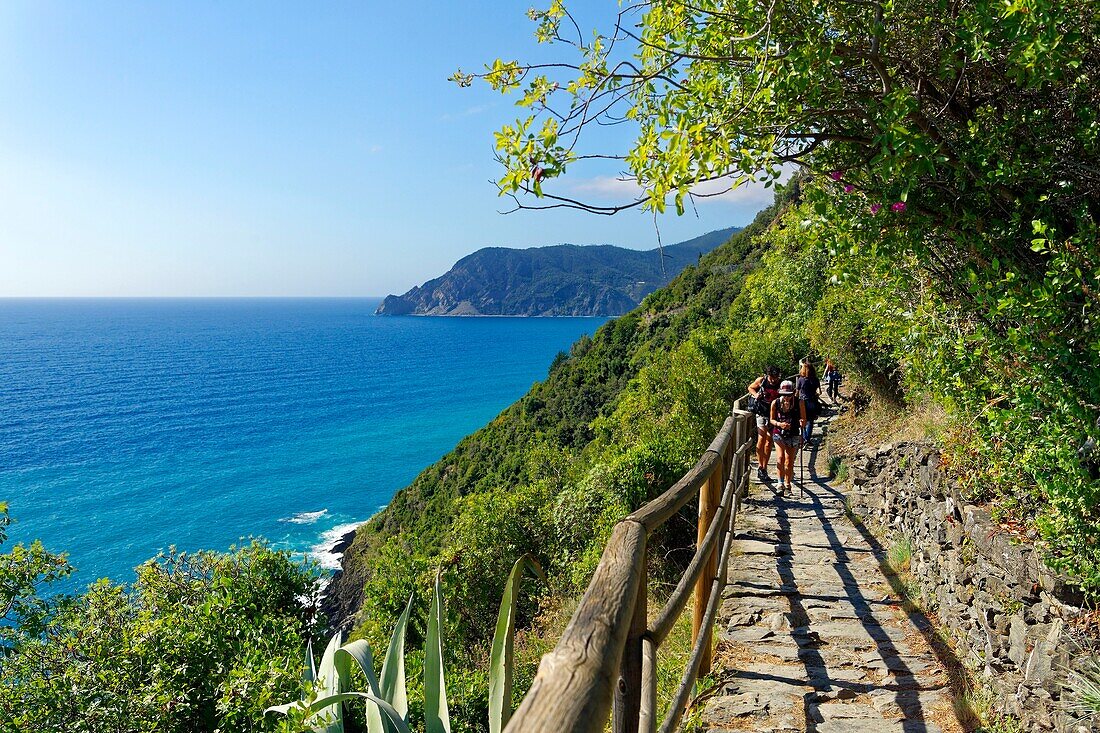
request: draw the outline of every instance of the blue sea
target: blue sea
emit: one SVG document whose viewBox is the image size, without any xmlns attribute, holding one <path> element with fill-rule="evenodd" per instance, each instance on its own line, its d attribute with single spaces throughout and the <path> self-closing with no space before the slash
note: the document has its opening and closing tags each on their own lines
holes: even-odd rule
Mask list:
<svg viewBox="0 0 1100 733">
<path fill-rule="evenodd" d="M 329 551 L 335 539 L 379 510 L 422 470 L 544 378 L 554 355 L 604 323 L 603 318 L 434 318 L 373 316 L 378 299 L 87 299 L 0 300 L 0 495 L 17 521 L 11 528 L 11 542 L 41 539 L 50 551 L 66 551 L 79 572 L 59 589 L 73 591 L 100 577 L 131 581 L 134 567 L 163 549 L 224 549 L 246 537 L 259 536 L 333 567 L 339 559 Z"/>
</svg>

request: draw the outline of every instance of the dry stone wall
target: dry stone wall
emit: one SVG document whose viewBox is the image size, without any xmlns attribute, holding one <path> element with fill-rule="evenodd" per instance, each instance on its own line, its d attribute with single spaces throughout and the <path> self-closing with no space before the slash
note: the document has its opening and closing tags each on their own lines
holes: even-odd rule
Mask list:
<svg viewBox="0 0 1100 733">
<path fill-rule="evenodd" d="M 876 446 L 847 459 L 851 509 L 874 529 L 881 529 L 888 543 L 908 539 L 913 549 L 910 570 L 921 584 L 923 594 L 953 637 L 958 658 L 992 690 L 996 710 L 1019 719 L 1025 730 L 1077 733 L 1100 730 L 1100 723 L 1073 711 L 1073 695 L 1066 685 L 1071 675 L 1083 673 L 1096 660 L 1100 645 L 1082 630 L 1082 599 L 1075 589 L 1043 564 L 1041 551 L 997 527 L 986 510 L 965 502 L 940 469 L 938 451 L 926 444 L 901 443 Z"/>
</svg>

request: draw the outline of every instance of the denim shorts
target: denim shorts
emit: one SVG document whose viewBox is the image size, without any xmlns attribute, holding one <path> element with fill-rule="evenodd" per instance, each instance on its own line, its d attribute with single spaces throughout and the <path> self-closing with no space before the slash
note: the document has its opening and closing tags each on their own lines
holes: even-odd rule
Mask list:
<svg viewBox="0 0 1100 733">
<path fill-rule="evenodd" d="M 769 417 L 761 415 L 756 415 L 756 423 L 758 428 L 763 429 L 768 429 L 770 420 Z"/>
<path fill-rule="evenodd" d="M 795 435 L 788 437 L 784 437 L 779 431 L 775 432 L 773 437 L 775 442 L 783 445 L 788 448 L 797 448 L 800 441 L 799 435 Z"/>
</svg>

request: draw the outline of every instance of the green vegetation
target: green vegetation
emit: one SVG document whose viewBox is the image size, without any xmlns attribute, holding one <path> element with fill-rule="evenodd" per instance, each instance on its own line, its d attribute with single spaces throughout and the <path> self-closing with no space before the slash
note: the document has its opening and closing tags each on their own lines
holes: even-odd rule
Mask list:
<svg viewBox="0 0 1100 733">
<path fill-rule="evenodd" d="M 833 480 L 842 484 L 847 480 L 847 465 L 839 456 L 830 456 L 827 469 L 828 475 Z"/>
<path fill-rule="evenodd" d="M 255 731 L 268 704 L 298 692 L 302 683 L 301 650 L 317 626 L 306 600 L 314 590 L 315 578 L 287 554 L 257 543 L 224 554 L 205 552 L 189 555 L 172 551 L 142 565 L 132 586 L 113 585 L 102 579 L 78 597 L 51 597 L 41 584 L 69 569 L 61 557 L 17 546 L 0 557 L 0 582 L 9 608 L 16 609 L 18 626 L 10 628 L 0 666 L 0 730 L 53 732 L 86 731 Z"/>
<path fill-rule="evenodd" d="M 727 240 L 737 229 L 728 228 L 658 249 L 643 251 L 605 245 L 557 245 L 524 249 L 493 247 L 481 249 L 461 259 L 448 272 L 400 295 L 389 295 L 376 311 L 383 315 L 523 315 L 527 316 L 594 315 L 614 316 L 624 314 L 638 305 L 643 296 L 664 285 L 688 265 Z"/>
<path fill-rule="evenodd" d="M 372 649 L 369 643 L 361 639 L 341 645 L 341 631 L 332 636 L 318 666 L 314 667 L 311 650 L 307 647 L 306 662 L 308 688 L 306 697 L 298 701 L 271 706 L 264 713 L 274 712 L 287 716 L 289 729 L 296 730 L 306 727 L 318 733 L 345 733 L 345 703 L 365 702 L 365 720 L 368 733 L 409 733 L 408 696 L 405 673 L 404 648 L 406 633 L 413 602 L 411 597 L 392 632 L 380 678 L 375 674 Z M 437 576 L 428 616 L 424 655 L 423 713 L 425 730 L 431 733 L 441 733 L 450 729 L 450 718 L 442 662 L 442 594 Z"/>
<path fill-rule="evenodd" d="M 318 667 L 314 663 L 311 647 L 307 646 L 305 663 L 307 694 L 302 700 L 268 707 L 264 713 L 278 713 L 288 717 L 288 729 L 297 730 L 306 727 L 319 733 L 343 733 L 345 729 L 344 703 L 365 702 L 365 722 L 368 733 L 407 733 L 411 732 L 405 672 L 405 640 L 413 602 L 411 597 L 392 632 L 380 676 L 375 674 L 372 647 L 362 638 L 342 645 L 340 631 L 332 636 Z M 514 648 L 515 618 L 523 573 L 528 568 L 539 577 L 543 577 L 541 569 L 531 557 L 523 556 L 513 565 L 501 601 L 492 646 L 489 681 L 489 729 L 491 733 L 500 733 L 509 721 L 512 711 L 511 695 L 514 666 Z M 424 729 L 429 733 L 442 733 L 451 729 L 443 663 L 442 620 L 443 596 L 437 575 L 429 613 L 424 655 L 429 662 L 424 665 L 423 696 Z"/>
<path fill-rule="evenodd" d="M 887 554 L 887 561 L 892 569 L 897 574 L 903 574 L 910 572 L 910 565 L 914 549 L 911 541 L 906 537 L 902 537 L 891 544 Z"/>
<path fill-rule="evenodd" d="M 586 159 L 571 134 L 606 116 L 626 115 L 640 131 L 632 150 L 618 152 L 646 192 L 637 205 L 683 210 L 698 183 L 763 169 L 770 179 L 788 162 L 804 170 L 746 230 L 684 270 L 674 281 L 555 360 L 545 381 L 423 473 L 357 534 L 335 589 L 339 609 L 358 609 L 352 638 L 378 645 L 407 604 L 428 605 L 437 577 L 452 602 L 424 620 L 408 618 L 410 680 L 448 675 L 446 703 L 428 687 L 410 690 L 408 720 L 438 721 L 441 706 L 454 714 L 456 730 L 477 729 L 491 708 L 485 693 L 502 657 L 489 655 L 496 599 L 515 557 L 531 554 L 545 570 L 548 581 L 540 598 L 519 598 L 509 616 L 519 629 L 514 694 L 520 694 L 596 564 L 613 524 L 676 480 L 706 446 L 736 398 L 768 362 L 788 368 L 810 350 L 833 356 L 884 400 L 900 406 L 936 403 L 945 410 L 944 459 L 974 500 L 989 501 L 1000 516 L 1034 529 L 1053 564 L 1071 573 L 1094 598 L 1100 593 L 1100 484 L 1074 454 L 1086 435 L 1100 440 L 1100 250 L 1098 246 L 1100 121 L 1100 7 L 1071 0 L 991 0 L 834 4 L 803 0 L 768 5 L 745 0 L 656 1 L 622 10 L 628 17 L 609 34 L 572 38 L 579 62 L 543 68 L 498 60 L 482 76 L 503 92 L 525 87 L 522 103 L 535 113 L 498 134 L 502 192 L 582 206 L 552 192 L 555 177 Z M 265 706 L 302 693 L 300 649 L 316 630 L 304 604 L 312 579 L 284 556 L 255 544 L 229 555 L 167 556 L 144 566 L 132 588 L 99 584 L 82 597 L 55 603 L 41 599 L 37 586 L 68 571 L 64 559 L 36 547 L 14 550 L 0 566 L 14 631 L 5 628 L 0 713 L 28 729 L 237 730 L 256 725 Z M 689 557 L 695 523 L 688 508 L 651 541 L 652 572 L 659 589 Z M 549 9 L 532 11 L 540 41 L 560 40 L 567 10 L 556 0 Z M 494 688 L 493 708 L 507 709 L 508 686 Z M 455 643 L 429 654 L 443 625 Z M 637 50 L 631 65 L 618 56 L 627 45 Z"/>
<path fill-rule="evenodd" d="M 531 13 L 540 43 L 563 43 L 575 55 L 541 65 L 498 59 L 479 76 L 502 93 L 518 92 L 530 115 L 497 133 L 501 192 L 536 207 L 550 203 L 605 210 L 564 196 L 555 187 L 557 177 L 600 156 L 619 157 L 644 191 L 630 206 L 683 211 L 700 182 L 777 177 L 783 165 L 794 163 L 809 175 L 800 238 L 821 254 L 829 285 L 819 293 L 810 288 L 778 310 L 813 308 L 808 335 L 816 350 L 839 358 L 844 371 L 856 372 L 884 399 L 906 404 L 930 399 L 944 406 L 952 427 L 944 437 L 947 462 L 975 500 L 991 502 L 1000 517 L 1032 527 L 1046 544 L 1050 563 L 1074 576 L 1094 597 L 1100 590 L 1100 483 L 1075 454 L 1085 437 L 1100 438 L 1100 227 L 1100 117 L 1100 7 L 1071 0 L 908 0 L 832 5 L 810 0 L 774 3 L 664 0 L 623 8 L 618 23 L 605 33 L 582 34 L 562 1 Z M 638 127 L 630 150 L 586 149 L 586 128 L 626 117 Z M 457 72 L 454 81 L 468 86 L 476 76 Z"/>
<path fill-rule="evenodd" d="M 1070 675 L 1068 687 L 1069 687 L 1071 704 L 1074 711 L 1091 720 L 1100 719 L 1100 663 L 1092 659 L 1081 672 L 1076 672 Z"/>
<path fill-rule="evenodd" d="M 1023 733 L 1024 728 L 1019 720 L 1014 716 L 997 712 L 997 695 L 990 687 L 979 684 L 957 698 L 956 710 L 960 720 L 967 722 L 967 728 L 977 733 Z"/>
<path fill-rule="evenodd" d="M 40 592 L 52 582 L 69 576 L 74 571 L 65 556 L 48 552 L 38 540 L 27 547 L 21 543 L 14 546 L 9 552 L 0 554 L 0 607 L 5 611 L 0 617 L 0 659 L 5 659 L 18 651 L 24 643 L 38 638 L 54 621 L 59 605 Z M 12 522 L 6 502 L 0 502 L 0 545 L 7 540 L 8 528 Z"/>
</svg>

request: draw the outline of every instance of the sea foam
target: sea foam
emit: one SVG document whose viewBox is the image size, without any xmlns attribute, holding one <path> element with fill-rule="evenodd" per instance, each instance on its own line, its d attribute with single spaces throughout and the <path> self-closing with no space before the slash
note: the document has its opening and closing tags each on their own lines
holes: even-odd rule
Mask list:
<svg viewBox="0 0 1100 733">
<path fill-rule="evenodd" d="M 312 559 L 316 560 L 323 569 L 336 570 L 340 568 L 340 562 L 343 555 L 342 551 L 338 552 L 333 550 L 345 535 L 361 526 L 365 522 L 353 522 L 338 525 L 322 533 L 320 541 L 311 548 L 308 554 Z"/>
<path fill-rule="evenodd" d="M 278 521 L 287 523 L 307 525 L 316 523 L 322 517 L 328 514 L 328 509 L 322 509 L 318 511 L 301 512 L 290 517 L 282 518 Z"/>
</svg>

